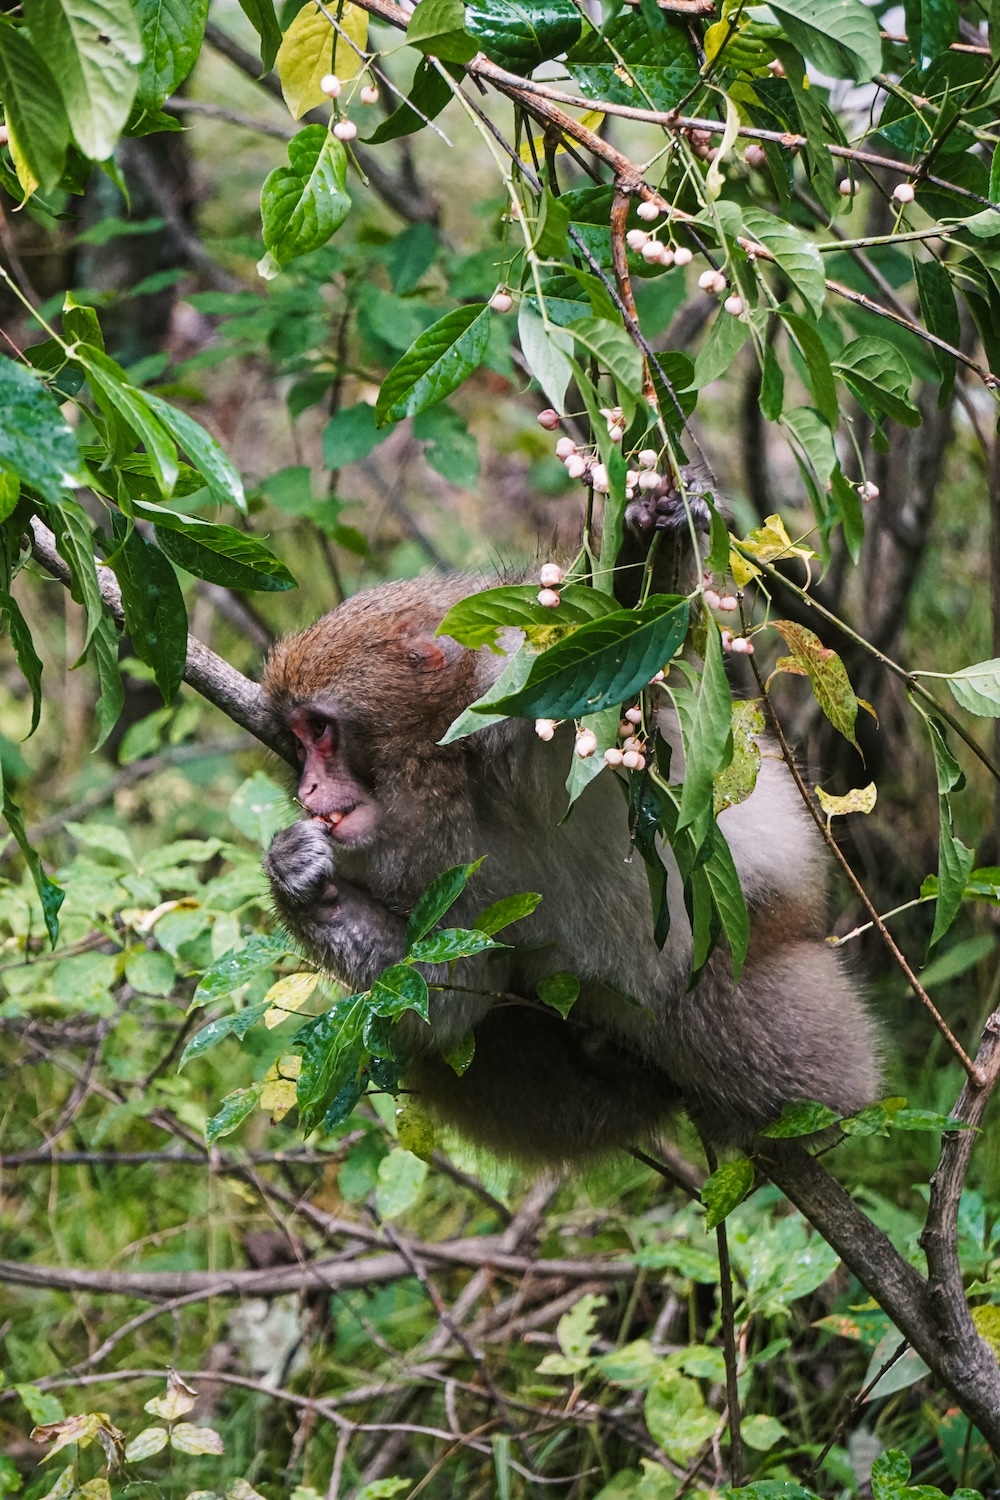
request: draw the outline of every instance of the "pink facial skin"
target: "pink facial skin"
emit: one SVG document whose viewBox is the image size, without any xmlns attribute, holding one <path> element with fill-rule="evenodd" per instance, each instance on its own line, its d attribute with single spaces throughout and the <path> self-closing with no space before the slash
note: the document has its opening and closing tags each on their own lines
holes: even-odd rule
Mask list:
<svg viewBox="0 0 1000 1500">
<path fill-rule="evenodd" d="M 297 799 L 308 813 L 325 823 L 334 842 L 350 847 L 366 844 L 375 829 L 378 816 L 376 803 L 347 765 L 336 720 L 324 713 L 300 707 L 291 714 L 289 725 L 297 741 L 298 756 L 302 767 Z"/>
</svg>

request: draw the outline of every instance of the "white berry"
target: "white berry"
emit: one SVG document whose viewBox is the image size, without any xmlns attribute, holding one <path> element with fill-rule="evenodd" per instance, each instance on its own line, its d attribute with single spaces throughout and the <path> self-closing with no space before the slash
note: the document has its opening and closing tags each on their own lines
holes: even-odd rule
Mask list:
<svg viewBox="0 0 1000 1500">
<path fill-rule="evenodd" d="M 9 130 L 6 124 L 0 124 L 0 146 L 6 146 L 9 142 Z"/>
<path fill-rule="evenodd" d="M 746 637 L 737 637 L 732 642 L 731 650 L 735 654 L 744 654 L 749 655 L 754 653 L 754 648 L 752 642 Z"/>
<path fill-rule="evenodd" d="M 321 78 L 319 87 L 323 94 L 332 99 L 339 97 L 342 89 L 342 84 L 339 78 L 335 75 L 331 73 L 325 75 Z"/>
<path fill-rule="evenodd" d="M 609 436 L 612 442 L 619 445 L 623 440 L 625 430 L 623 426 L 617 424 L 609 428 Z"/>
<path fill-rule="evenodd" d="M 513 304 L 513 300 L 509 292 L 502 290 L 498 290 L 490 300 L 489 306 L 495 312 L 502 314 L 509 312 Z"/>
<path fill-rule="evenodd" d="M 641 251 L 649 239 L 649 235 L 645 231 L 638 228 L 633 228 L 627 232 L 625 237 L 627 245 L 632 251 L 637 253 Z"/>
<path fill-rule="evenodd" d="M 542 586 L 549 589 L 558 587 L 564 579 L 564 570 L 556 563 L 545 563 L 540 570 L 539 579 Z"/>
<path fill-rule="evenodd" d="M 624 717 L 630 724 L 637 725 L 642 722 L 642 710 L 637 706 L 633 706 L 625 711 Z"/>
<path fill-rule="evenodd" d="M 880 490 L 874 483 L 867 481 L 857 486 L 858 493 L 863 502 L 871 502 L 877 499 L 880 494 Z"/>
<path fill-rule="evenodd" d="M 841 195 L 847 197 L 852 196 L 855 189 L 853 181 L 849 178 L 844 178 L 839 185 L 839 191 Z"/>
<path fill-rule="evenodd" d="M 731 295 L 724 301 L 724 310 L 729 314 L 737 317 L 741 316 L 744 310 L 744 303 L 742 297 L 738 295 Z"/>
<path fill-rule="evenodd" d="M 362 103 L 366 105 L 373 105 L 378 101 L 379 93 L 378 87 L 372 84 L 364 86 L 360 89 L 359 96 Z"/>
<path fill-rule="evenodd" d="M 647 491 L 655 489 L 659 487 L 661 480 L 661 476 L 654 470 L 645 470 L 638 476 L 638 487 L 640 490 Z"/>
<path fill-rule="evenodd" d="M 637 460 L 641 469 L 653 469 L 657 466 L 659 455 L 657 451 L 648 448 L 642 450 L 638 453 Z"/>
<path fill-rule="evenodd" d="M 642 257 L 647 263 L 655 263 L 659 258 L 665 247 L 663 243 L 655 238 L 647 239 L 641 251 Z"/>
<path fill-rule="evenodd" d="M 738 602 L 737 598 L 731 595 L 721 596 L 719 600 L 718 608 L 722 611 L 727 612 L 732 612 L 738 610 Z"/>
<path fill-rule="evenodd" d="M 556 725 L 556 721 L 545 718 L 540 718 L 535 721 L 535 731 L 537 736 L 542 740 L 546 742 L 551 741 L 554 736 Z"/>
<path fill-rule="evenodd" d="M 537 595 L 537 601 L 539 605 L 548 608 L 554 608 L 559 606 L 560 602 L 560 595 L 555 591 L 550 588 L 542 588 Z"/>
<path fill-rule="evenodd" d="M 616 767 L 622 765 L 624 757 L 622 751 L 615 747 L 611 747 L 604 752 L 604 757 L 605 764 L 612 767 Z"/>
<path fill-rule="evenodd" d="M 585 729 L 578 732 L 575 745 L 575 753 L 580 759 L 590 758 L 597 750 L 597 736 L 592 730 Z"/>
<path fill-rule="evenodd" d="M 654 220 L 660 216 L 661 210 L 654 200 L 645 200 L 639 204 L 636 211 L 639 218 L 648 222 Z"/>
<path fill-rule="evenodd" d="M 720 606 L 720 597 L 717 592 L 711 589 L 704 589 L 703 598 L 706 606 L 712 610 L 717 610 Z"/>
<path fill-rule="evenodd" d="M 343 142 L 352 140 L 358 135 L 358 126 L 352 121 L 346 119 L 337 122 L 333 128 L 333 133 L 337 139 Z"/>
<path fill-rule="evenodd" d="M 607 470 L 605 465 L 599 463 L 594 466 L 591 472 L 590 481 L 593 488 L 598 494 L 607 494 L 609 490 L 609 480 Z"/>
<path fill-rule="evenodd" d="M 681 246 L 674 251 L 674 265 L 682 267 L 687 265 L 693 260 L 693 253 L 689 247 Z"/>
<path fill-rule="evenodd" d="M 544 429 L 550 431 L 556 430 L 559 423 L 559 415 L 553 408 L 548 408 L 538 413 L 536 421 Z"/>
<path fill-rule="evenodd" d="M 622 763 L 626 769 L 633 770 L 640 768 L 640 762 L 644 763 L 643 758 L 639 752 L 635 750 L 628 750 L 623 754 Z"/>
<path fill-rule="evenodd" d="M 650 681 L 650 686 L 656 685 L 662 683 L 665 679 L 665 673 L 661 668 Z"/>
<path fill-rule="evenodd" d="M 892 195 L 895 200 L 902 204 L 908 204 L 914 201 L 915 195 L 915 188 L 910 182 L 903 182 L 896 185 Z"/>
<path fill-rule="evenodd" d="M 566 460 L 577 452 L 576 444 L 568 437 L 564 436 L 558 439 L 555 449 L 555 453 L 557 458 L 562 461 Z M 548 425 L 547 421 L 544 425 Z"/>
<path fill-rule="evenodd" d="M 671 247 L 665 245 L 660 254 L 657 263 L 668 269 L 674 262 L 674 252 Z"/>
<path fill-rule="evenodd" d="M 566 471 L 570 478 L 574 479 L 578 479 L 583 477 L 587 471 L 588 465 L 585 459 L 580 455 L 575 452 L 565 460 Z"/>
</svg>

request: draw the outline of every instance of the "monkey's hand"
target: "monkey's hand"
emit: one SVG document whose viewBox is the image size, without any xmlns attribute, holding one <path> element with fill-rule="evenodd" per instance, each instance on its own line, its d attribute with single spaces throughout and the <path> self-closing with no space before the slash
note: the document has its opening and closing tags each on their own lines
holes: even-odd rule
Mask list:
<svg viewBox="0 0 1000 1500">
<path fill-rule="evenodd" d="M 405 951 L 405 920 L 385 908 L 371 893 L 335 876 L 334 846 L 322 822 L 309 818 L 282 830 L 275 838 L 263 862 L 276 908 L 284 923 L 315 960 L 357 990 L 367 989 L 383 969 L 400 961 Z"/>
<path fill-rule="evenodd" d="M 264 859 L 264 870 L 270 882 L 275 903 L 283 917 L 314 906 L 322 897 L 325 889 L 332 881 L 334 870 L 333 844 L 324 825 L 316 819 L 307 819 L 288 826 L 276 835 Z"/>
</svg>

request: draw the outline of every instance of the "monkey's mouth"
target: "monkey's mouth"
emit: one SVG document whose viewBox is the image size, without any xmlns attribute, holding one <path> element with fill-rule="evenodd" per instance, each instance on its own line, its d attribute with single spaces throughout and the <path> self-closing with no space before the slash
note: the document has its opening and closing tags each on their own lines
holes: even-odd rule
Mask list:
<svg viewBox="0 0 1000 1500">
<path fill-rule="evenodd" d="M 373 830 L 376 819 L 374 806 L 362 801 L 316 815 L 327 828 L 330 836 L 340 844 L 351 845 L 366 843 Z"/>
<path fill-rule="evenodd" d="M 317 819 L 325 824 L 332 829 L 336 829 L 354 810 L 354 804 L 352 806 L 316 815 Z"/>
</svg>

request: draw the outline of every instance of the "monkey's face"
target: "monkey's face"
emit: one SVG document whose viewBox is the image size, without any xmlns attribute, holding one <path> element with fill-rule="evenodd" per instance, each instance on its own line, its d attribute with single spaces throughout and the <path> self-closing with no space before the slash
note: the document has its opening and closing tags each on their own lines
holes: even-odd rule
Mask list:
<svg viewBox="0 0 1000 1500">
<path fill-rule="evenodd" d="M 369 842 L 378 825 L 379 809 L 370 785 L 352 763 L 350 754 L 352 737 L 349 726 L 326 704 L 314 703 L 295 706 L 289 714 L 288 725 L 295 738 L 297 755 L 301 768 L 298 798 L 305 811 L 327 823 L 333 840 L 348 847 L 359 847 Z"/>
</svg>

